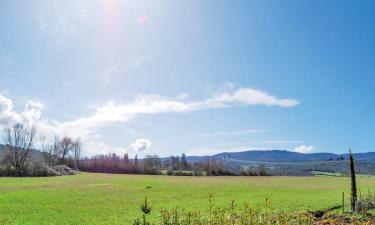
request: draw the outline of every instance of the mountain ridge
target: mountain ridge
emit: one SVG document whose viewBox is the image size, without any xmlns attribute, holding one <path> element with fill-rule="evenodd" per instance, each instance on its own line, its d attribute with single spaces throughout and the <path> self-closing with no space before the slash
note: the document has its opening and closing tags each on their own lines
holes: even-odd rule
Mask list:
<svg viewBox="0 0 375 225">
<path fill-rule="evenodd" d="M 285 150 L 247 150 L 249 151 L 229 152 L 224 152 L 209 156 L 187 156 L 187 160 L 195 162 L 205 160 L 209 158 L 220 160 L 231 161 L 237 161 L 260 162 L 307 162 L 330 161 L 335 161 L 344 160 L 348 159 L 348 154 L 340 154 L 324 152 L 316 153 L 302 153 Z M 368 160 L 375 161 L 375 152 L 366 152 L 364 153 L 353 153 L 354 158 L 357 160 Z"/>
</svg>

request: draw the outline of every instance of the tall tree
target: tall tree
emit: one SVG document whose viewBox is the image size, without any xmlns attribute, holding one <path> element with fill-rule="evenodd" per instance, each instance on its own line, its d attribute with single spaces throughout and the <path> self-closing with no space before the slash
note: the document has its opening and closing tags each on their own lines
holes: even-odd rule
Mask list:
<svg viewBox="0 0 375 225">
<path fill-rule="evenodd" d="M 128 153 L 125 153 L 124 156 L 124 164 L 127 165 L 129 164 L 129 157 Z"/>
<path fill-rule="evenodd" d="M 357 194 L 356 176 L 355 171 L 354 161 L 352 153 L 350 148 L 349 153 L 349 159 L 350 167 L 351 185 L 351 208 L 352 212 L 354 212 L 356 208 Z"/>
<path fill-rule="evenodd" d="M 80 139 L 76 139 L 74 142 L 73 150 L 74 152 L 75 165 L 76 169 L 79 169 L 79 163 L 81 156 L 81 144 L 82 146 Z"/>
<path fill-rule="evenodd" d="M 136 153 L 134 160 L 134 164 L 136 171 L 138 168 L 138 157 Z"/>
<path fill-rule="evenodd" d="M 7 158 L 12 167 L 16 170 L 16 176 L 22 176 L 24 172 L 24 167 L 26 162 L 29 158 L 31 150 L 36 141 L 35 135 L 36 131 L 34 127 L 28 128 L 22 124 L 18 123 L 13 126 L 6 129 L 4 137 L 5 149 L 7 154 Z"/>
<path fill-rule="evenodd" d="M 41 149 L 43 153 L 43 157 L 46 164 L 50 166 L 52 165 L 52 157 L 53 145 L 49 144 L 46 143 L 46 139 L 45 136 L 42 136 L 40 139 L 41 145 Z"/>
<path fill-rule="evenodd" d="M 66 137 L 65 137 L 60 141 L 59 146 L 59 154 L 61 159 L 61 163 L 65 163 L 65 159 L 74 148 L 75 147 L 75 143 L 72 138 Z"/>
</svg>

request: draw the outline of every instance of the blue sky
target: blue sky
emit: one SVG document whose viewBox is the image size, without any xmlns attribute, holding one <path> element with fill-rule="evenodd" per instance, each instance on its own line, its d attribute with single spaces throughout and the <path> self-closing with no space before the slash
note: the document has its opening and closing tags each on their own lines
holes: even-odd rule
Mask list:
<svg viewBox="0 0 375 225">
<path fill-rule="evenodd" d="M 94 1 L 88 0 L 46 1 L 2 1 L 0 7 L 0 127 L 19 121 L 37 126 L 40 135 L 52 138 L 54 134 L 61 136 L 67 135 L 81 138 L 86 155 L 102 153 L 157 154 L 164 156 L 185 153 L 192 155 L 202 155 L 225 151 L 236 151 L 256 149 L 285 149 L 302 152 L 347 152 L 350 146 L 354 152 L 375 151 L 375 1 L 369 1 L 193 1 L 130 1 L 110 0 Z"/>
</svg>

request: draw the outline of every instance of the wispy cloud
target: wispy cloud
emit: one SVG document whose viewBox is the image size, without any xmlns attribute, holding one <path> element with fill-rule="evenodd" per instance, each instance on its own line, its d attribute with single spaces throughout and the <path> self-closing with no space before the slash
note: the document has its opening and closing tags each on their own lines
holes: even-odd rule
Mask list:
<svg viewBox="0 0 375 225">
<path fill-rule="evenodd" d="M 237 103 L 249 105 L 261 105 L 272 106 L 289 107 L 293 107 L 299 104 L 299 101 L 294 99 L 281 99 L 269 94 L 266 92 L 261 90 L 249 88 L 241 88 L 233 93 L 223 93 L 211 100 L 213 101 L 225 103 Z"/>
<path fill-rule="evenodd" d="M 142 95 L 127 103 L 115 103 L 110 101 L 103 105 L 94 108 L 94 112 L 90 115 L 69 121 L 53 121 L 45 119 L 41 119 L 43 104 L 36 102 L 29 101 L 26 105 L 23 113 L 16 113 L 13 108 L 13 104 L 12 100 L 0 95 L 0 120 L 8 122 L 6 123 L 21 121 L 35 124 L 43 134 L 56 134 L 60 136 L 68 135 L 80 138 L 87 141 L 92 148 L 93 143 L 100 143 L 99 138 L 96 134 L 99 128 L 106 127 L 116 124 L 122 123 L 126 123 L 136 117 L 147 114 L 174 113 L 184 113 L 217 108 L 225 108 L 234 107 L 238 105 L 258 105 L 288 107 L 292 107 L 298 104 L 298 101 L 294 99 L 283 99 L 270 95 L 266 92 L 254 89 L 245 88 L 241 88 L 231 93 L 221 93 L 206 99 L 195 101 L 191 101 L 187 98 L 169 98 L 157 95 Z M 251 131 L 241 131 L 239 132 L 260 132 L 255 130 Z"/>
<path fill-rule="evenodd" d="M 59 40 L 63 40 L 66 38 L 67 34 L 67 17 L 63 16 L 58 16 L 58 17 L 53 19 L 53 20 L 49 18 L 49 19 L 39 14 L 35 14 L 35 19 L 39 30 L 43 33 L 49 36 Z"/>
<path fill-rule="evenodd" d="M 142 66 L 142 65 L 155 59 L 157 55 L 146 55 L 138 57 L 129 63 L 124 65 L 118 64 L 114 64 L 110 65 L 103 70 L 101 74 L 101 76 L 103 80 L 103 85 L 106 86 L 112 82 L 118 77 L 125 74 L 125 73 L 138 68 Z"/>
</svg>

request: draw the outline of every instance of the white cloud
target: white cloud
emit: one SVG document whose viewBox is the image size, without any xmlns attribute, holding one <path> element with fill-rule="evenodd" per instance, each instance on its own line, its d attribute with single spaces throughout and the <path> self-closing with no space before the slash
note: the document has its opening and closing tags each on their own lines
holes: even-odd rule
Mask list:
<svg viewBox="0 0 375 225">
<path fill-rule="evenodd" d="M 133 144 L 131 144 L 132 149 L 136 152 L 141 152 L 146 150 L 150 148 L 151 146 L 151 141 L 147 139 L 143 138 L 139 138 L 141 139 L 137 139 Z"/>
<path fill-rule="evenodd" d="M 31 101 L 31 100 L 26 103 L 28 104 L 26 104 L 23 112 L 19 114 L 14 111 L 14 107 L 13 102 L 11 99 L 7 98 L 0 94 L 0 127 L 8 126 L 9 125 L 14 123 L 19 122 L 31 125 L 38 121 L 40 119 L 43 106 L 41 103 Z"/>
<path fill-rule="evenodd" d="M 13 104 L 12 100 L 5 97 L 1 95 L 0 96 L 0 118 L 13 118 L 15 116 L 13 110 Z"/>
<path fill-rule="evenodd" d="M 26 103 L 24 110 L 22 114 L 24 119 L 24 122 L 31 124 L 40 119 L 43 108 L 43 107 L 42 103 L 38 102 L 34 102 L 30 100 Z"/>
<path fill-rule="evenodd" d="M 314 151 L 315 147 L 311 145 L 307 146 L 308 145 L 300 145 L 302 146 L 295 147 L 294 150 L 295 152 L 304 153 L 310 153 Z"/>
<path fill-rule="evenodd" d="M 94 112 L 90 115 L 69 121 L 53 121 L 41 118 L 41 114 L 43 109 L 43 104 L 31 101 L 27 102 L 24 111 L 20 113 L 13 112 L 13 102 L 0 94 L 0 125 L 6 125 L 10 122 L 22 122 L 36 125 L 39 132 L 47 136 L 52 135 L 64 136 L 66 135 L 79 138 L 84 142 L 89 143 L 88 149 L 94 149 L 94 144 L 101 145 L 102 149 L 110 149 L 102 144 L 97 144 L 101 142 L 97 132 L 99 128 L 111 126 L 113 124 L 126 123 L 136 117 L 146 114 L 175 113 L 183 113 L 215 108 L 232 107 L 239 105 L 263 105 L 268 106 L 291 107 L 297 105 L 299 101 L 292 99 L 281 99 L 271 95 L 263 91 L 247 88 L 242 88 L 229 92 L 218 93 L 213 97 L 201 100 L 191 101 L 187 95 L 182 98 L 178 96 L 174 98 L 169 98 L 157 95 L 142 95 L 129 102 L 120 104 L 110 101 L 103 105 L 94 108 Z M 139 151 L 142 151 L 142 146 L 150 147 L 151 142 L 144 141 L 147 139 L 142 139 L 131 146 Z M 260 130 L 249 130 L 245 131 L 239 131 L 236 133 L 248 133 L 263 132 Z M 125 151 L 125 149 L 116 149 L 118 150 Z M 94 151 L 100 151 L 99 149 Z"/>
<path fill-rule="evenodd" d="M 69 131 L 78 129 L 87 134 L 92 133 L 94 129 L 117 123 L 125 123 L 134 118 L 141 115 L 146 114 L 173 113 L 191 112 L 200 110 L 213 108 L 232 107 L 237 104 L 241 103 L 243 105 L 272 105 L 267 101 L 263 102 L 262 99 L 255 101 L 255 97 L 248 94 L 247 97 L 251 99 L 248 102 L 244 96 L 239 100 L 235 97 L 222 97 L 225 96 L 237 96 L 237 92 L 244 92 L 245 89 L 241 89 L 233 93 L 223 93 L 218 97 L 214 97 L 199 101 L 193 101 L 167 98 L 157 95 L 147 95 L 139 96 L 131 102 L 119 104 L 110 101 L 103 105 L 96 108 L 96 112 L 89 116 L 80 118 L 79 119 L 67 122 L 55 122 L 54 125 Z M 283 107 L 289 107 L 293 106 L 289 102 L 294 102 L 298 104 L 298 100 L 288 99 L 278 99 L 275 97 L 270 97 L 272 98 L 276 105 Z M 252 93 L 256 93 L 258 92 L 251 89 L 246 89 Z M 282 103 L 287 102 L 289 103 L 284 106 L 283 104 L 276 104 L 280 102 Z M 264 99 L 265 92 L 261 92 L 261 95 Z"/>
<path fill-rule="evenodd" d="M 137 68 L 142 66 L 144 64 L 155 59 L 156 55 L 145 55 L 135 59 L 129 63 L 125 65 L 121 65 L 117 64 L 110 65 L 103 70 L 101 74 L 103 81 L 103 85 L 106 86 L 112 82 L 115 78 L 129 71 Z"/>
<path fill-rule="evenodd" d="M 294 99 L 280 99 L 263 91 L 255 89 L 247 88 L 241 88 L 236 91 L 237 92 L 231 93 L 223 93 L 219 96 L 211 100 L 214 101 L 224 103 L 237 103 L 249 105 L 261 105 L 274 106 L 287 107 L 291 107 L 295 106 L 299 104 L 299 101 L 298 101 Z"/>
</svg>

